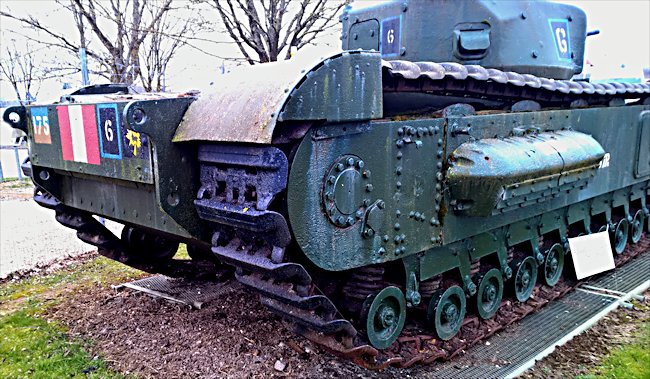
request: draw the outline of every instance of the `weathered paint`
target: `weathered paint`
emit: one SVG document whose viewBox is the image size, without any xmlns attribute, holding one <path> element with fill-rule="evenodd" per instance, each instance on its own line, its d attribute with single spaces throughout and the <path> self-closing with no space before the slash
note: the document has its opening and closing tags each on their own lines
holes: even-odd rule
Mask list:
<svg viewBox="0 0 650 379">
<path fill-rule="evenodd" d="M 451 0 L 433 1 L 413 1 L 393 0 L 370 6 L 361 2 L 352 4 L 342 15 L 343 25 L 342 45 L 344 50 L 367 49 L 373 48 L 381 52 L 383 58 L 394 60 L 444 62 L 455 62 L 536 75 L 548 78 L 568 79 L 582 70 L 586 29 L 586 16 L 582 10 L 574 6 L 550 2 L 528 1 L 455 1 Z"/>
<path fill-rule="evenodd" d="M 291 60 L 255 66 L 241 72 L 225 75 L 213 92 L 204 94 L 188 109 L 174 137 L 174 142 L 193 141 L 271 143 L 276 126 L 280 121 L 303 120 L 325 120 L 333 122 L 363 120 L 382 117 L 381 76 L 381 62 L 378 54 L 363 52 L 344 52 L 323 60 L 310 69 L 306 69 L 304 62 Z"/>
<path fill-rule="evenodd" d="M 445 263 L 444 257 L 454 256 L 447 250 L 437 252 L 441 246 L 463 252 L 458 259 L 475 250 L 478 257 L 497 252 L 501 261 L 505 260 L 505 252 L 500 246 L 511 246 L 564 227 L 560 221 L 553 227 L 551 221 L 558 218 L 579 222 L 606 210 L 609 217 L 612 200 L 602 203 L 589 200 L 617 190 L 638 184 L 646 187 L 648 176 L 636 178 L 630 165 L 636 155 L 637 136 L 640 132 L 639 113 L 648 106 L 617 107 L 478 115 L 444 118 L 327 125 L 310 131 L 301 144 L 291 166 L 288 188 L 288 211 L 290 226 L 299 246 L 312 261 L 324 269 L 341 270 L 394 260 L 425 252 L 426 262 L 421 265 L 422 275 L 434 275 L 445 268 L 427 266 L 432 264 L 470 269 L 460 261 Z M 458 202 L 450 185 L 456 170 L 449 160 L 452 151 L 468 147 L 468 154 L 478 154 L 489 150 L 498 167 L 484 166 L 485 178 L 479 177 L 467 187 L 467 194 L 475 194 L 478 202 L 485 190 L 483 180 L 493 180 L 501 186 L 558 174 L 554 181 L 576 186 L 550 195 L 543 201 L 529 199 L 512 209 L 490 207 L 486 215 L 472 215 L 454 206 Z M 362 173 L 369 170 L 368 180 L 357 180 L 366 187 L 362 197 L 355 191 L 349 192 L 350 199 L 337 199 L 347 192 L 330 190 L 327 179 L 338 174 L 331 168 L 349 155 L 364 161 Z M 521 154 L 540 154 L 540 164 L 508 172 L 513 147 L 519 149 Z M 340 216 L 340 210 L 328 214 L 331 204 L 347 204 L 346 200 L 354 202 L 350 208 L 359 209 L 359 216 L 352 214 L 352 224 L 335 222 L 330 215 Z M 586 167 L 595 175 L 585 182 L 571 180 L 571 173 Z M 516 138 L 519 143 L 513 143 L 513 133 L 520 133 L 522 125 L 542 133 Z M 452 135 L 448 130 L 451 125 L 472 125 L 467 134 Z M 533 153 L 539 143 L 548 144 L 547 154 Z M 609 166 L 598 166 L 605 151 L 610 152 Z M 567 208 L 570 204 L 587 202 L 592 206 Z M 631 196 L 627 188 L 621 198 L 625 204 Z M 548 215 L 539 227 L 535 216 Z M 328 201 L 327 191 L 332 191 L 332 201 Z M 632 147 L 628 149 L 618 149 L 621 144 Z M 492 238 L 495 244 L 484 244 Z M 476 243 L 470 241 L 480 235 Z"/>
</svg>

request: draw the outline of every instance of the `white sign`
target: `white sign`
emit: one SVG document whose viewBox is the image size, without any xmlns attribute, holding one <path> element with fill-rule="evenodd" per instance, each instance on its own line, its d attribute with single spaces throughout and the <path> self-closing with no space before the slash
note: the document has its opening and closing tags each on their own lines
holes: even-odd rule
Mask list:
<svg viewBox="0 0 650 379">
<path fill-rule="evenodd" d="M 569 238 L 569 244 L 577 279 L 581 279 L 593 275 L 616 268 L 610 242 L 608 231 L 603 231 L 573 238 Z"/>
</svg>

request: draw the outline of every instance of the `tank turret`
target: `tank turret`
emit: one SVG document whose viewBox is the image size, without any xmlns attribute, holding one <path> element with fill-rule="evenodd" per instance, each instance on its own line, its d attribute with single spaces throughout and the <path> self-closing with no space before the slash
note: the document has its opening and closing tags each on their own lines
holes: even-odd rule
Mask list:
<svg viewBox="0 0 650 379">
<path fill-rule="evenodd" d="M 343 23 L 342 46 L 344 50 L 375 50 L 381 52 L 382 58 L 392 60 L 455 62 L 467 65 L 476 64 L 484 67 L 529 74 L 556 79 L 568 79 L 582 71 L 586 28 L 586 17 L 583 11 L 573 6 L 555 3 L 532 1 L 505 1 L 398 0 L 370 6 L 357 2 L 348 7 L 341 18 Z"/>
</svg>

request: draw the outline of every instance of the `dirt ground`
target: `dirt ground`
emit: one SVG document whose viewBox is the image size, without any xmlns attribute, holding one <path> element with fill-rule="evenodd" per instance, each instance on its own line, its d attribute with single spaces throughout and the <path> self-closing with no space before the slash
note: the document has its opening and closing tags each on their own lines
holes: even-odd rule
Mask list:
<svg viewBox="0 0 650 379">
<path fill-rule="evenodd" d="M 0 183 L 0 200 L 19 200 L 30 199 L 33 195 L 34 188 L 29 178 L 25 178 L 22 183 L 18 181 L 14 181 L 4 182 Z"/>
<path fill-rule="evenodd" d="M 106 288 L 94 287 L 64 298 L 63 302 L 51 310 L 49 316 L 66 324 L 70 329 L 70 335 L 94 341 L 93 353 L 101 356 L 116 370 L 148 378 L 158 377 L 175 378 L 265 378 L 269 377 L 358 378 L 400 378 L 430 376 L 426 367 L 400 370 L 391 368 L 379 373 L 365 370 L 345 361 L 340 360 L 290 332 L 282 320 L 262 307 L 255 296 L 240 288 L 224 295 L 199 311 L 127 290 L 119 292 Z M 632 319 L 650 321 L 650 312 L 647 306 L 632 310 L 618 309 L 588 331 L 561 347 L 526 373 L 526 378 L 572 377 L 583 374 L 596 365 L 608 350 L 628 342 L 636 323 Z"/>
<path fill-rule="evenodd" d="M 372 377 L 407 378 L 408 372 L 392 369 L 378 374 L 366 370 L 321 351 L 308 341 L 291 333 L 280 319 L 262 307 L 256 296 L 240 288 L 223 296 L 199 310 L 191 310 L 187 307 L 126 290 L 119 292 L 105 288 L 96 287 L 65 297 L 63 302 L 50 311 L 50 317 L 64 322 L 70 329 L 70 336 L 94 340 L 94 353 L 100 355 L 116 370 L 148 378 L 158 377 L 173 378 L 265 378 L 269 377 L 364 378 Z"/>
</svg>

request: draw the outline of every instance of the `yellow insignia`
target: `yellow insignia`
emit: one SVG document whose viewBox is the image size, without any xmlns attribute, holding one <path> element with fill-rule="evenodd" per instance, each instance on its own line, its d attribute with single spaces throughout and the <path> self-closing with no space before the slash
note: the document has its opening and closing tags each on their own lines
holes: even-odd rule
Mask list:
<svg viewBox="0 0 650 379">
<path fill-rule="evenodd" d="M 137 157 L 137 151 L 141 146 L 141 142 L 140 133 L 132 131 L 133 130 L 128 130 L 126 137 L 129 141 L 129 146 L 133 148 L 133 155 Z"/>
</svg>

